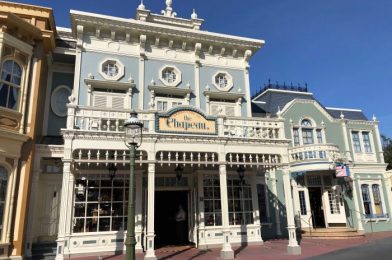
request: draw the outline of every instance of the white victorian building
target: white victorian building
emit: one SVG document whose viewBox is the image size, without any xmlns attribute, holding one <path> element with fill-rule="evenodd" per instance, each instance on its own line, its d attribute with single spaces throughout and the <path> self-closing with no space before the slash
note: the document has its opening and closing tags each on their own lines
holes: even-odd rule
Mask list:
<svg viewBox="0 0 392 260">
<path fill-rule="evenodd" d="M 151 13 L 142 3 L 138 8 L 135 19 L 127 19 L 71 10 L 72 30 L 58 28 L 58 45 L 52 58 L 53 65 L 49 75 L 47 109 L 45 117 L 46 138 L 39 147 L 31 200 L 46 199 L 42 208 L 30 210 L 31 221 L 28 238 L 29 242 L 50 241 L 58 234 L 56 260 L 84 254 L 101 254 L 123 251 L 126 232 L 129 162 L 129 152 L 125 145 L 123 124 L 132 109 L 136 110 L 144 124 L 142 145 L 138 150 L 136 174 L 136 250 L 146 251 L 145 259 L 155 259 L 155 248 L 177 243 L 175 228 L 175 214 L 180 204 L 186 210 L 186 240 L 198 248 L 221 247 L 222 258 L 234 258 L 232 245 L 249 244 L 262 244 L 262 226 L 280 235 L 286 231 L 288 219 L 291 252 L 298 252 L 292 208 L 285 209 L 278 202 L 278 193 L 286 198 L 291 206 L 290 189 L 277 189 L 277 183 L 290 186 L 287 151 L 289 141 L 285 138 L 284 120 L 280 118 L 252 118 L 249 79 L 249 58 L 264 45 L 265 41 L 209 32 L 200 29 L 203 22 L 194 11 L 190 19 L 177 18 L 172 8 L 172 1 L 166 1 L 166 8 L 161 15 Z M 50 136 L 57 136 L 56 127 L 63 125 L 61 131 L 64 143 Z M 64 111 L 65 98 L 71 92 L 69 103 Z M 116 171 L 116 175 L 109 175 L 109 168 Z M 272 211 L 268 206 L 268 202 L 274 204 Z M 48 199 L 47 193 L 55 195 Z"/>
</svg>

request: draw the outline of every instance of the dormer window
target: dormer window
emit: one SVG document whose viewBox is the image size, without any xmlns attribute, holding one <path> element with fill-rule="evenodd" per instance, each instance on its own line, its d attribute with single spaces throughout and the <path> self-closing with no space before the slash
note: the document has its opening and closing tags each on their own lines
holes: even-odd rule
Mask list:
<svg viewBox="0 0 392 260">
<path fill-rule="evenodd" d="M 325 142 L 325 130 L 323 126 L 321 127 L 317 126 L 317 124 L 313 121 L 309 119 L 304 119 L 299 122 L 300 124 L 296 126 L 294 126 L 292 132 L 293 142 L 294 146 L 307 145 L 311 145 L 316 143 L 319 144 L 324 144 Z"/>
<path fill-rule="evenodd" d="M 118 80 L 124 76 L 124 67 L 122 63 L 118 60 L 114 59 L 107 59 L 100 63 L 99 68 L 99 72 L 101 76 L 105 79 L 110 80 Z"/>
<path fill-rule="evenodd" d="M 233 80 L 230 74 L 229 74 L 225 72 L 218 72 L 214 74 L 213 79 L 213 83 L 215 87 L 219 90 L 224 91 L 229 91 L 233 86 Z"/>
<path fill-rule="evenodd" d="M 182 75 L 180 71 L 177 67 L 173 66 L 164 66 L 160 71 L 159 77 L 162 83 L 167 86 L 174 87 L 178 86 L 180 83 L 182 79 Z"/>
</svg>

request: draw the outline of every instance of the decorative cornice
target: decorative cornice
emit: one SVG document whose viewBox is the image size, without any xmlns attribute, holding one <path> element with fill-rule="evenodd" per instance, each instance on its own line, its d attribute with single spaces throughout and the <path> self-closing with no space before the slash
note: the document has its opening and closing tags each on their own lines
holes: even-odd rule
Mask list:
<svg viewBox="0 0 392 260">
<path fill-rule="evenodd" d="M 262 40 L 234 36 L 191 29 L 185 28 L 181 28 L 173 26 L 147 22 L 110 16 L 96 14 L 71 10 L 71 16 L 72 30 L 76 37 L 76 29 L 77 25 L 88 25 L 97 27 L 102 26 L 115 28 L 116 30 L 121 29 L 128 31 L 136 31 L 140 34 L 151 34 L 156 36 L 160 35 L 173 38 L 173 37 L 184 38 L 198 42 L 206 42 L 209 44 L 219 44 L 232 46 L 240 46 L 245 49 L 253 49 L 252 53 L 263 46 L 265 42 Z"/>
<path fill-rule="evenodd" d="M 185 96 L 188 94 L 192 93 L 192 89 L 188 88 L 171 87 L 167 86 L 159 85 L 149 85 L 148 88 L 150 91 L 154 91 L 155 93 L 164 94 L 174 95 Z"/>
</svg>

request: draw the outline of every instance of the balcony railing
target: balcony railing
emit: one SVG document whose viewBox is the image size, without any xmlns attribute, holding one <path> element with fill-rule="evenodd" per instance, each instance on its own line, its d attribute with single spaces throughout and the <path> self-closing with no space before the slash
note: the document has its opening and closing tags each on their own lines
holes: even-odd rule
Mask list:
<svg viewBox="0 0 392 260">
<path fill-rule="evenodd" d="M 341 157 L 340 151 L 338 146 L 331 144 L 315 144 L 313 145 L 308 145 L 291 148 L 289 150 L 289 156 L 290 162 L 313 161 L 311 160 L 333 161 Z"/>
<path fill-rule="evenodd" d="M 259 140 L 285 140 L 284 131 L 284 123 L 282 119 L 260 118 L 247 119 L 230 117 L 231 118 L 218 118 L 217 122 L 218 136 L 221 137 L 226 137 Z M 129 116 L 129 110 L 116 110 L 83 106 L 68 106 L 67 130 L 75 129 L 76 130 L 100 132 L 124 132 L 123 126 L 124 122 Z M 157 134 L 155 124 L 155 112 L 139 112 L 138 115 L 140 120 L 142 120 L 144 125 L 144 134 Z"/>
</svg>

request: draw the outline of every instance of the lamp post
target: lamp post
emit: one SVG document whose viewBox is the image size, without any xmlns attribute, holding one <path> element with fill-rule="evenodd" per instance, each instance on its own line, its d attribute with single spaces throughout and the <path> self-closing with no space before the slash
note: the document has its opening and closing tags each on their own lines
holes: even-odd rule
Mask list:
<svg viewBox="0 0 392 260">
<path fill-rule="evenodd" d="M 130 172 L 129 181 L 128 204 L 127 227 L 127 235 L 125 243 L 126 247 L 126 260 L 135 260 L 135 247 L 136 243 L 135 234 L 135 187 L 135 166 L 136 148 L 141 146 L 142 138 L 142 133 L 143 123 L 137 118 L 137 114 L 134 110 L 130 114 L 130 116 L 124 124 L 125 134 L 125 145 L 129 148 L 130 152 Z"/>
</svg>

